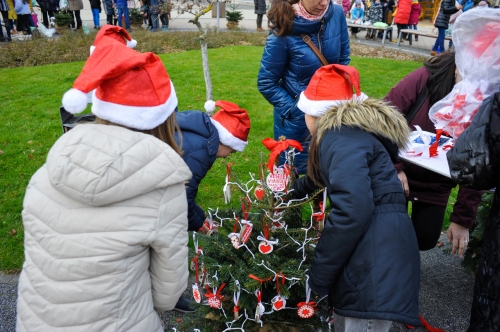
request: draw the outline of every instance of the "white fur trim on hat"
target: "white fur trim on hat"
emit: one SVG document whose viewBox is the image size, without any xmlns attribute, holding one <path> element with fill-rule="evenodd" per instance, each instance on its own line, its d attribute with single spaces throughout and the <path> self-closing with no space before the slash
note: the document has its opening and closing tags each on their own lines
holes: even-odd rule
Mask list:
<svg viewBox="0 0 500 332">
<path fill-rule="evenodd" d="M 137 45 L 137 41 L 134 39 L 129 40 L 131 41 L 127 40 L 126 41 L 127 47 L 131 48 L 135 48 Z"/>
<path fill-rule="evenodd" d="M 223 126 L 218 121 L 213 119 L 214 118 L 210 118 L 213 124 L 216 128 L 219 134 L 219 139 L 222 144 L 226 145 L 239 152 L 242 152 L 245 148 L 248 143 L 248 142 L 243 141 L 238 138 L 234 136 Z"/>
<path fill-rule="evenodd" d="M 299 100 L 296 106 L 304 113 L 314 117 L 320 117 L 325 114 L 328 109 L 334 106 L 336 106 L 349 101 L 349 100 L 309 100 L 303 92 L 301 92 Z M 362 92 L 359 96 L 355 94 L 350 100 L 354 100 L 361 102 L 367 99 L 369 97 Z"/>
<path fill-rule="evenodd" d="M 215 101 L 211 100 L 209 100 L 205 102 L 204 107 L 207 113 L 209 113 L 210 117 L 212 115 L 216 108 Z"/>
<path fill-rule="evenodd" d="M 87 94 L 75 88 L 72 88 L 66 92 L 63 96 L 62 100 L 62 104 L 65 110 L 73 114 L 80 113 L 86 109 L 88 103 L 88 99 Z"/>
<path fill-rule="evenodd" d="M 171 91 L 170 96 L 164 104 L 156 106 L 129 106 L 108 102 L 98 99 L 97 94 L 93 93 L 93 98 L 92 113 L 101 118 L 108 121 L 131 128 L 142 130 L 147 130 L 152 129 L 163 123 L 174 111 L 177 106 L 178 102 L 173 84 L 170 81 Z"/>
</svg>

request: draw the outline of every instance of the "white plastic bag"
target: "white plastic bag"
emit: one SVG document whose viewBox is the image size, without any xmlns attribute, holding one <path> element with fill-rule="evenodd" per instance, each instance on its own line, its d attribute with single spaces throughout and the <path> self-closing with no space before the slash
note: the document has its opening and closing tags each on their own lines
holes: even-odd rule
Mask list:
<svg viewBox="0 0 500 332">
<path fill-rule="evenodd" d="M 69 5 L 67 0 L 60 0 L 59 3 L 59 9 L 68 8 L 69 8 Z"/>
<path fill-rule="evenodd" d="M 456 66 L 463 80 L 455 85 L 453 89 L 445 98 L 433 105 L 429 112 L 430 119 L 434 122 L 436 129 L 442 129 L 456 139 L 470 124 L 485 98 L 500 90 L 500 11 L 493 9 L 472 9 L 459 16 L 453 26 L 452 37 L 456 52 Z"/>
</svg>

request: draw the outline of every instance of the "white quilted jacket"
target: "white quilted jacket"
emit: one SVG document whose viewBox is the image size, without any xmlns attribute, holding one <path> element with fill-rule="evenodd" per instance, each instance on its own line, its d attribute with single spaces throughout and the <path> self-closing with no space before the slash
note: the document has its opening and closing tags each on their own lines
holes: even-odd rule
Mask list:
<svg viewBox="0 0 500 332">
<path fill-rule="evenodd" d="M 19 282 L 17 314 L 17 331 L 42 332 L 59 331 L 136 331 L 141 332 L 164 331 L 156 311 L 171 310 L 187 285 L 188 272 L 187 261 L 187 203 L 184 184 L 192 175 L 180 156 L 166 144 L 154 137 L 115 126 L 85 124 L 76 127 L 57 141 L 48 154 L 46 164 L 35 173 L 27 187 L 22 215 L 25 229 L 25 261 Z"/>
</svg>

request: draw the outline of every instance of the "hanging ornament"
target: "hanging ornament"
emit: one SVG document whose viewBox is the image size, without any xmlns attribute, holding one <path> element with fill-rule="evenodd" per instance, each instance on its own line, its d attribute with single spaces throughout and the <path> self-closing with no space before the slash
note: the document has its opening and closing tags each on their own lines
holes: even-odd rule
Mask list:
<svg viewBox="0 0 500 332">
<path fill-rule="evenodd" d="M 231 233 L 227 236 L 230 238 L 231 243 L 235 249 L 238 249 L 240 246 L 240 234 L 238 233 Z"/>
<path fill-rule="evenodd" d="M 235 305 L 233 309 L 234 316 L 234 320 L 238 320 L 239 318 L 239 307 L 240 289 L 240 285 L 238 279 L 237 281 L 236 279 L 235 284 L 238 290 L 234 292 L 233 299 L 234 305 Z"/>
<path fill-rule="evenodd" d="M 247 242 L 251 235 L 253 227 L 253 225 L 250 221 L 246 220 L 242 220 L 241 223 L 243 224 L 239 235 L 240 245 L 244 244 Z"/>
<path fill-rule="evenodd" d="M 321 232 L 324 228 L 325 218 L 325 212 L 327 193 L 327 188 L 324 188 L 323 193 L 323 199 L 319 204 L 319 211 L 312 213 L 312 220 L 316 222 L 316 226 L 317 230 Z"/>
<path fill-rule="evenodd" d="M 266 241 L 261 241 L 258 246 L 258 250 L 263 254 L 270 254 L 273 250 L 273 246 L 270 242 Z"/>
<path fill-rule="evenodd" d="M 279 168 L 275 166 L 274 168 L 274 172 L 269 173 L 266 179 L 266 183 L 269 188 L 274 192 L 281 192 L 285 190 L 288 182 L 289 177 L 286 175 L 283 168 Z"/>
<path fill-rule="evenodd" d="M 301 302 L 297 304 L 298 309 L 297 312 L 299 317 L 306 319 L 311 317 L 314 315 L 316 307 L 316 303 L 314 302 L 309 302 L 311 291 L 309 287 L 308 282 L 309 277 L 307 274 L 306 279 L 306 300 L 305 302 Z"/>
<path fill-rule="evenodd" d="M 262 185 L 259 185 L 255 188 L 254 193 L 255 197 L 259 200 L 262 201 L 265 195 L 265 191 Z"/>
<path fill-rule="evenodd" d="M 203 295 L 208 298 L 207 302 L 210 307 L 216 309 L 221 309 L 222 307 L 223 296 L 220 293 L 225 286 L 226 284 L 224 283 L 217 289 L 214 288 L 214 292 L 212 293 L 208 285 L 206 285 L 206 293 Z"/>
<path fill-rule="evenodd" d="M 286 299 L 283 297 L 279 295 L 276 295 L 271 301 L 273 310 L 278 311 L 282 309 L 286 306 Z"/>
<path fill-rule="evenodd" d="M 193 297 L 196 302 L 199 303 L 201 302 L 201 295 L 197 284 L 195 282 L 192 287 Z"/>
<path fill-rule="evenodd" d="M 280 274 L 276 274 L 275 276 L 276 282 L 276 287 L 278 294 L 271 300 L 273 311 L 278 311 L 282 309 L 286 306 L 286 298 L 281 296 L 280 292 L 281 288 L 284 284 L 286 279 L 284 275 L 280 272 Z"/>
<path fill-rule="evenodd" d="M 207 235 L 211 236 L 214 232 L 217 232 L 218 224 L 217 224 L 214 222 L 213 221 L 212 215 L 210 211 L 208 211 L 209 216 L 204 223 L 204 224 L 209 230 L 207 233 Z"/>
<path fill-rule="evenodd" d="M 255 311 L 255 321 L 256 323 L 260 323 L 261 322 L 261 318 L 265 311 L 265 308 L 261 301 L 262 293 L 262 291 L 261 290 L 257 290 L 256 293 L 258 303 Z"/>
</svg>

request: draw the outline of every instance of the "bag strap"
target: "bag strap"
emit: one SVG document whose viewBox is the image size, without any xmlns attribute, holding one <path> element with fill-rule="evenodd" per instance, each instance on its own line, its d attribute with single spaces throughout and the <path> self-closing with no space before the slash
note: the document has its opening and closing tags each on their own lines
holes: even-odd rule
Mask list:
<svg viewBox="0 0 500 332">
<path fill-rule="evenodd" d="M 420 109 L 427 98 L 428 96 L 428 90 L 426 85 L 423 90 L 422 90 L 417 98 L 416 102 L 413 105 L 410 111 L 405 115 L 408 125 L 410 124 L 416 114 Z"/>
<path fill-rule="evenodd" d="M 319 50 L 314 44 L 308 35 L 304 34 L 300 34 L 300 37 L 301 35 L 303 41 L 307 44 L 316 55 L 319 59 L 323 66 L 329 64 L 325 57 L 322 54 Z"/>
</svg>

